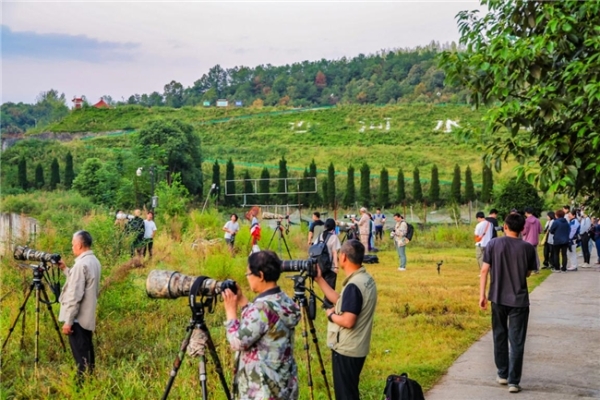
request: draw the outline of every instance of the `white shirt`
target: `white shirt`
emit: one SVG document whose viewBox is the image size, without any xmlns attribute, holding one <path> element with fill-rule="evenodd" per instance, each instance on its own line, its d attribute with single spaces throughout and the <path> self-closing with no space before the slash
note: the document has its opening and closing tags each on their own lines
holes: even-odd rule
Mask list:
<svg viewBox="0 0 600 400">
<path fill-rule="evenodd" d="M 586 216 L 587 217 L 583 217 L 580 221 L 580 234 L 582 234 L 588 232 L 591 226 L 591 222 L 590 218 Z"/>
<path fill-rule="evenodd" d="M 157 229 L 155 222 L 152 220 L 144 220 L 144 229 L 145 227 L 144 235 L 144 239 L 148 239 L 153 238 L 154 233 Z"/>
<path fill-rule="evenodd" d="M 225 231 L 224 239 L 231 239 L 232 235 L 229 231 L 233 231 L 233 235 L 234 235 L 239 231 L 240 227 L 238 221 L 234 222 L 230 220 L 225 224 L 224 228 L 228 230 L 228 231 Z"/>
<path fill-rule="evenodd" d="M 492 232 L 494 228 L 492 224 L 488 221 L 484 219 L 476 225 L 474 233 L 476 236 L 483 237 L 481 241 L 475 244 L 475 246 L 486 247 L 489 242 L 492 238 Z M 484 234 L 485 231 L 485 236 Z"/>
</svg>

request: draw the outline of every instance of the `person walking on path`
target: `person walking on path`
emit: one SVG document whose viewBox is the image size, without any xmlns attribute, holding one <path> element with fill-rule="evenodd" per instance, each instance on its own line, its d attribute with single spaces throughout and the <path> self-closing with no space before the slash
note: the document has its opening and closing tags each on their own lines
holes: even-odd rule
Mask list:
<svg viewBox="0 0 600 400">
<path fill-rule="evenodd" d="M 530 305 L 528 292 L 527 279 L 536 268 L 536 255 L 535 248 L 529 243 L 519 239 L 519 233 L 524 229 L 525 221 L 520 214 L 511 214 L 506 217 L 504 224 L 505 236 L 493 239 L 486 247 L 480 278 L 480 294 L 479 307 L 483 310 L 487 309 L 487 301 L 491 301 L 492 315 L 492 325 L 494 348 L 494 358 L 497 370 L 497 383 L 504 385 L 508 384 L 509 392 L 516 393 L 521 391 L 520 383 L 522 374 L 524 349 L 527 332 Z M 490 284 L 488 297 L 485 293 L 487 284 L 488 271 L 490 275 Z"/>
<path fill-rule="evenodd" d="M 405 271 L 407 262 L 406 253 L 406 245 L 411 241 L 405 237 L 408 231 L 408 224 L 404 220 L 404 218 L 401 214 L 397 213 L 393 215 L 396 222 L 394 230 L 392 234 L 398 255 L 399 257 L 400 265 L 398 269 L 400 271 Z"/>
<path fill-rule="evenodd" d="M 554 239 L 554 235 L 549 232 L 555 219 L 555 214 L 552 210 L 547 213 L 547 221 L 544 228 L 545 236 L 544 248 L 543 252 L 544 258 L 542 270 L 548 268 L 553 269 L 555 268 L 554 264 L 553 249 Z"/>
<path fill-rule="evenodd" d="M 569 240 L 570 229 L 569 224 L 565 218 L 565 212 L 561 209 L 555 211 L 556 218 L 551 227 L 550 232 L 553 236 L 554 242 L 553 249 L 554 257 L 554 267 L 553 272 L 567 272 L 567 251 Z"/>
<path fill-rule="evenodd" d="M 536 273 L 539 273 L 539 258 L 537 255 L 537 247 L 539 243 L 539 237 L 542 232 L 541 224 L 537 217 L 533 213 L 533 209 L 530 207 L 526 207 L 524 211 L 525 211 L 525 218 L 526 216 L 525 225 L 522 235 L 524 240 L 529 243 L 533 245 L 536 249 L 537 265 L 536 269 Z"/>
<path fill-rule="evenodd" d="M 480 272 L 482 267 L 483 261 L 483 255 L 486 247 L 489 242 L 493 237 L 494 228 L 493 223 L 489 221 L 485 218 L 485 214 L 481 211 L 476 213 L 476 217 L 478 224 L 476 225 L 474 233 L 476 250 L 476 258 Z"/>
</svg>

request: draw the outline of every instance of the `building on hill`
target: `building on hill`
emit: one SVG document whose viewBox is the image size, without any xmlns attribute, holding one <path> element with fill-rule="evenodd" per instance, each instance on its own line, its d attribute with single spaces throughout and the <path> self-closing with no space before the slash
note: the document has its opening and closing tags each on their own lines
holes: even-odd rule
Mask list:
<svg viewBox="0 0 600 400">
<path fill-rule="evenodd" d="M 74 103 L 74 107 L 75 109 L 79 109 L 83 107 L 83 105 L 85 102 L 85 97 L 83 96 L 78 98 L 76 97 L 73 98 L 72 101 Z"/>
<path fill-rule="evenodd" d="M 93 105 L 94 108 L 110 108 L 109 104 L 105 102 L 106 101 L 102 98 L 101 97 L 100 101 Z"/>
</svg>

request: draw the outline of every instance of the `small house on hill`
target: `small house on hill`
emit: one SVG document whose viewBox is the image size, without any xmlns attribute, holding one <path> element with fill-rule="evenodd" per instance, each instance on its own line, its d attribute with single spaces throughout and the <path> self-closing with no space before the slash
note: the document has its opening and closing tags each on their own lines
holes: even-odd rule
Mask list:
<svg viewBox="0 0 600 400">
<path fill-rule="evenodd" d="M 74 104 L 74 108 L 77 109 L 81 109 L 85 101 L 85 99 L 83 96 L 78 98 L 76 97 L 73 98 L 72 101 Z"/>
<path fill-rule="evenodd" d="M 104 101 L 104 99 L 99 99 L 101 100 L 92 106 L 95 108 L 110 108 L 109 104 Z"/>
</svg>

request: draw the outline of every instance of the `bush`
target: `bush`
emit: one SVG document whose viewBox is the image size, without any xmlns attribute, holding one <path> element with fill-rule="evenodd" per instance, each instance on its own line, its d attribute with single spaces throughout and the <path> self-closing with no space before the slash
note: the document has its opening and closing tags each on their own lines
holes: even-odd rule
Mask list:
<svg viewBox="0 0 600 400">
<path fill-rule="evenodd" d="M 499 215 L 503 218 L 510 213 L 510 209 L 516 209 L 521 212 L 527 207 L 531 207 L 533 210 L 535 215 L 539 216 L 544 207 L 544 201 L 538 194 L 537 190 L 530 184 L 524 180 L 511 179 L 500 192 L 493 206 L 499 211 Z"/>
</svg>

